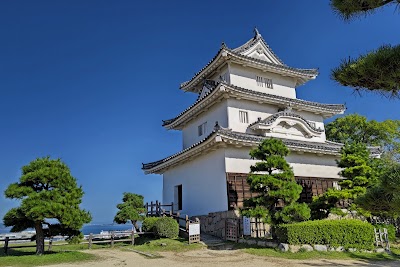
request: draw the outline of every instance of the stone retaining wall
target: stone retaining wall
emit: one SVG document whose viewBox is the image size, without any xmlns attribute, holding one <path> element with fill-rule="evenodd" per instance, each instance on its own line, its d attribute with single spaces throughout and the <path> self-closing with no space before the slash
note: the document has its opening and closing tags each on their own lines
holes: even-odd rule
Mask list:
<svg viewBox="0 0 400 267">
<path fill-rule="evenodd" d="M 209 213 L 208 215 L 196 216 L 195 217 L 195 218 L 199 218 L 200 222 L 201 232 L 225 239 L 225 227 L 226 219 L 239 219 L 240 215 L 238 210 L 232 210 L 228 211 L 218 212 Z"/>
<path fill-rule="evenodd" d="M 225 228 L 227 220 L 236 220 L 239 228 L 239 236 L 242 236 L 243 232 L 242 226 L 243 228 L 242 218 L 238 210 L 232 210 L 228 211 L 218 212 L 209 213 L 208 215 L 196 216 L 191 219 L 199 218 L 201 227 L 201 232 L 208 234 L 225 239 Z M 255 218 L 251 218 L 251 237 L 258 237 L 256 238 L 265 237 L 271 237 L 270 229 L 270 225 L 263 223 L 258 219 L 257 224 Z"/>
<path fill-rule="evenodd" d="M 368 250 L 358 250 L 354 248 L 345 249 L 341 246 L 337 247 L 333 247 L 328 245 L 320 245 L 316 244 L 312 246 L 307 244 L 301 245 L 291 245 L 283 243 L 278 243 L 274 241 L 260 239 L 256 239 L 250 238 L 251 239 L 240 238 L 237 242 L 253 246 L 265 247 L 270 248 L 277 248 L 283 252 L 291 252 L 295 253 L 301 251 L 314 251 L 312 250 L 324 252 L 331 251 L 342 252 L 346 251 L 350 252 L 354 252 L 358 251 L 366 253 L 380 253 L 391 252 L 386 250 L 383 248 L 377 248 L 372 251 Z"/>
</svg>

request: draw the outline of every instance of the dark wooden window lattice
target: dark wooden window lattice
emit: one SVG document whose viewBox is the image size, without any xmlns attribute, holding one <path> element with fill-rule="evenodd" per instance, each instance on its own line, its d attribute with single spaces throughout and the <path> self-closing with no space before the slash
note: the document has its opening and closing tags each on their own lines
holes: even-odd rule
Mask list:
<svg viewBox="0 0 400 267">
<path fill-rule="evenodd" d="M 243 200 L 256 196 L 256 194 L 250 191 L 250 187 L 247 183 L 248 174 L 240 173 L 227 173 L 227 187 L 228 207 L 230 210 L 239 208 L 243 207 Z M 322 178 L 302 177 L 295 177 L 297 183 L 303 187 L 303 190 L 300 196 L 299 202 L 304 202 L 309 203 L 312 201 L 312 197 L 318 195 L 323 194 L 328 188 L 332 188 L 334 182 L 339 181 L 335 179 Z"/>
</svg>

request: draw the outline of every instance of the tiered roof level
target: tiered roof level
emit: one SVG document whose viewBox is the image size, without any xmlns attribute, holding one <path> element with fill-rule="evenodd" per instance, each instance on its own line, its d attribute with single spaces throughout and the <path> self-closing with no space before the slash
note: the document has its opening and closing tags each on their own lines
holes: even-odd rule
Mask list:
<svg viewBox="0 0 400 267">
<path fill-rule="evenodd" d="M 254 147 L 267 137 L 274 137 L 282 139 L 291 151 L 296 151 L 300 153 L 309 153 L 333 155 L 339 155 L 342 144 L 326 141 L 323 120 L 345 111 L 345 106 L 341 104 L 325 104 L 303 100 L 296 98 L 296 87 L 316 78 L 318 74 L 317 69 L 300 69 L 287 66 L 276 55 L 265 41 L 259 32 L 255 28 L 254 37 L 238 48 L 230 49 L 223 43 L 217 54 L 199 71 L 189 80 L 181 84 L 180 89 L 198 94 L 198 99 L 190 106 L 172 119 L 164 120 L 162 125 L 167 129 L 181 130 L 183 134 L 183 150 L 159 161 L 143 164 L 143 170 L 147 173 L 162 173 L 167 169 L 190 160 L 194 160 L 196 156 L 224 147 L 232 145 L 236 147 Z M 371 149 L 372 154 L 379 154 L 379 149 Z"/>
</svg>

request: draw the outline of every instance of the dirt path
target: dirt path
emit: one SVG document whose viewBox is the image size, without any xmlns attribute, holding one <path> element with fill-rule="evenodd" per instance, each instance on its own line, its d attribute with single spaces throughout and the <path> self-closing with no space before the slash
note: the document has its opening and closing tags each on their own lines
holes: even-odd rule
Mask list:
<svg viewBox="0 0 400 267">
<path fill-rule="evenodd" d="M 178 253 L 168 252 L 158 253 L 164 258 L 149 258 L 131 251 L 123 251 L 116 249 L 106 249 L 102 250 L 92 250 L 87 252 L 101 257 L 101 259 L 96 261 L 79 264 L 69 264 L 53 265 L 53 267 L 70 267 L 74 266 L 85 267 L 94 267 L 132 266 L 139 267 L 145 266 L 168 267 L 189 267 L 187 266 L 202 267 L 214 266 L 223 267 L 262 266 L 275 267 L 293 267 L 316 266 L 332 266 L 330 267 L 341 266 L 343 267 L 352 266 L 364 267 L 369 266 L 373 267 L 378 266 L 400 267 L 399 262 L 380 262 L 372 263 L 363 261 L 347 260 L 291 260 L 275 258 L 254 256 L 249 254 L 238 251 L 226 250 L 212 250 L 204 249 Z"/>
</svg>

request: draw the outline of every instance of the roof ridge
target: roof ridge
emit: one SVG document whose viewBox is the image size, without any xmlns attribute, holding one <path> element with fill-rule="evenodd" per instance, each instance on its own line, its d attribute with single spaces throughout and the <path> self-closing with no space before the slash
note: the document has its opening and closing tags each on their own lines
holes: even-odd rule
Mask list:
<svg viewBox="0 0 400 267">
<path fill-rule="evenodd" d="M 280 68 L 284 69 L 288 69 L 293 71 L 306 72 L 311 72 L 306 74 L 312 74 L 317 75 L 319 74 L 318 69 L 319 68 L 301 68 L 291 67 L 285 64 L 282 64 L 282 65 L 267 61 L 262 59 L 254 58 L 249 56 L 243 55 L 231 49 L 226 49 L 230 52 L 237 56 L 253 60 L 257 62 Z"/>
<path fill-rule="evenodd" d="M 252 47 L 259 41 L 261 41 L 265 46 L 277 60 L 280 63 L 285 66 L 286 66 L 282 59 L 280 59 L 277 55 L 272 49 L 259 32 L 257 28 L 255 26 L 254 31 L 254 36 L 246 42 L 240 46 L 231 50 L 240 53 L 248 50 Z"/>
<path fill-rule="evenodd" d="M 215 135 L 218 136 L 222 136 L 234 138 L 241 138 L 242 141 L 260 142 L 268 138 L 275 138 L 261 135 L 252 134 L 233 131 L 229 129 L 225 129 L 220 127 L 216 127 L 210 134 L 198 142 L 185 149 L 178 152 L 172 155 L 158 161 L 147 163 L 142 163 L 142 169 L 146 171 L 151 169 L 166 162 L 183 154 L 209 140 Z M 294 139 L 276 138 L 281 140 L 291 149 L 298 149 L 319 150 L 326 151 L 330 153 L 339 154 L 341 149 L 344 144 L 334 142 L 330 144 L 326 141 L 322 143 L 322 142 L 303 141 Z M 375 155 L 380 153 L 380 150 L 376 148 L 370 148 L 371 154 Z"/>
<path fill-rule="evenodd" d="M 179 114 L 174 118 L 167 120 L 163 120 L 162 127 L 170 124 L 182 116 L 188 111 L 196 106 L 200 102 L 205 99 L 217 89 L 220 85 L 224 85 L 228 88 L 246 93 L 255 95 L 259 96 L 263 96 L 267 98 L 272 99 L 284 101 L 290 103 L 309 106 L 313 106 L 321 108 L 327 110 L 325 111 L 330 111 L 339 113 L 345 110 L 345 106 L 342 104 L 328 104 L 311 101 L 294 98 L 290 98 L 282 96 L 260 92 L 236 86 L 232 84 L 228 84 L 222 81 L 221 82 L 217 82 L 217 86 L 204 95 L 202 98 L 198 98 L 195 102 Z"/>
</svg>

